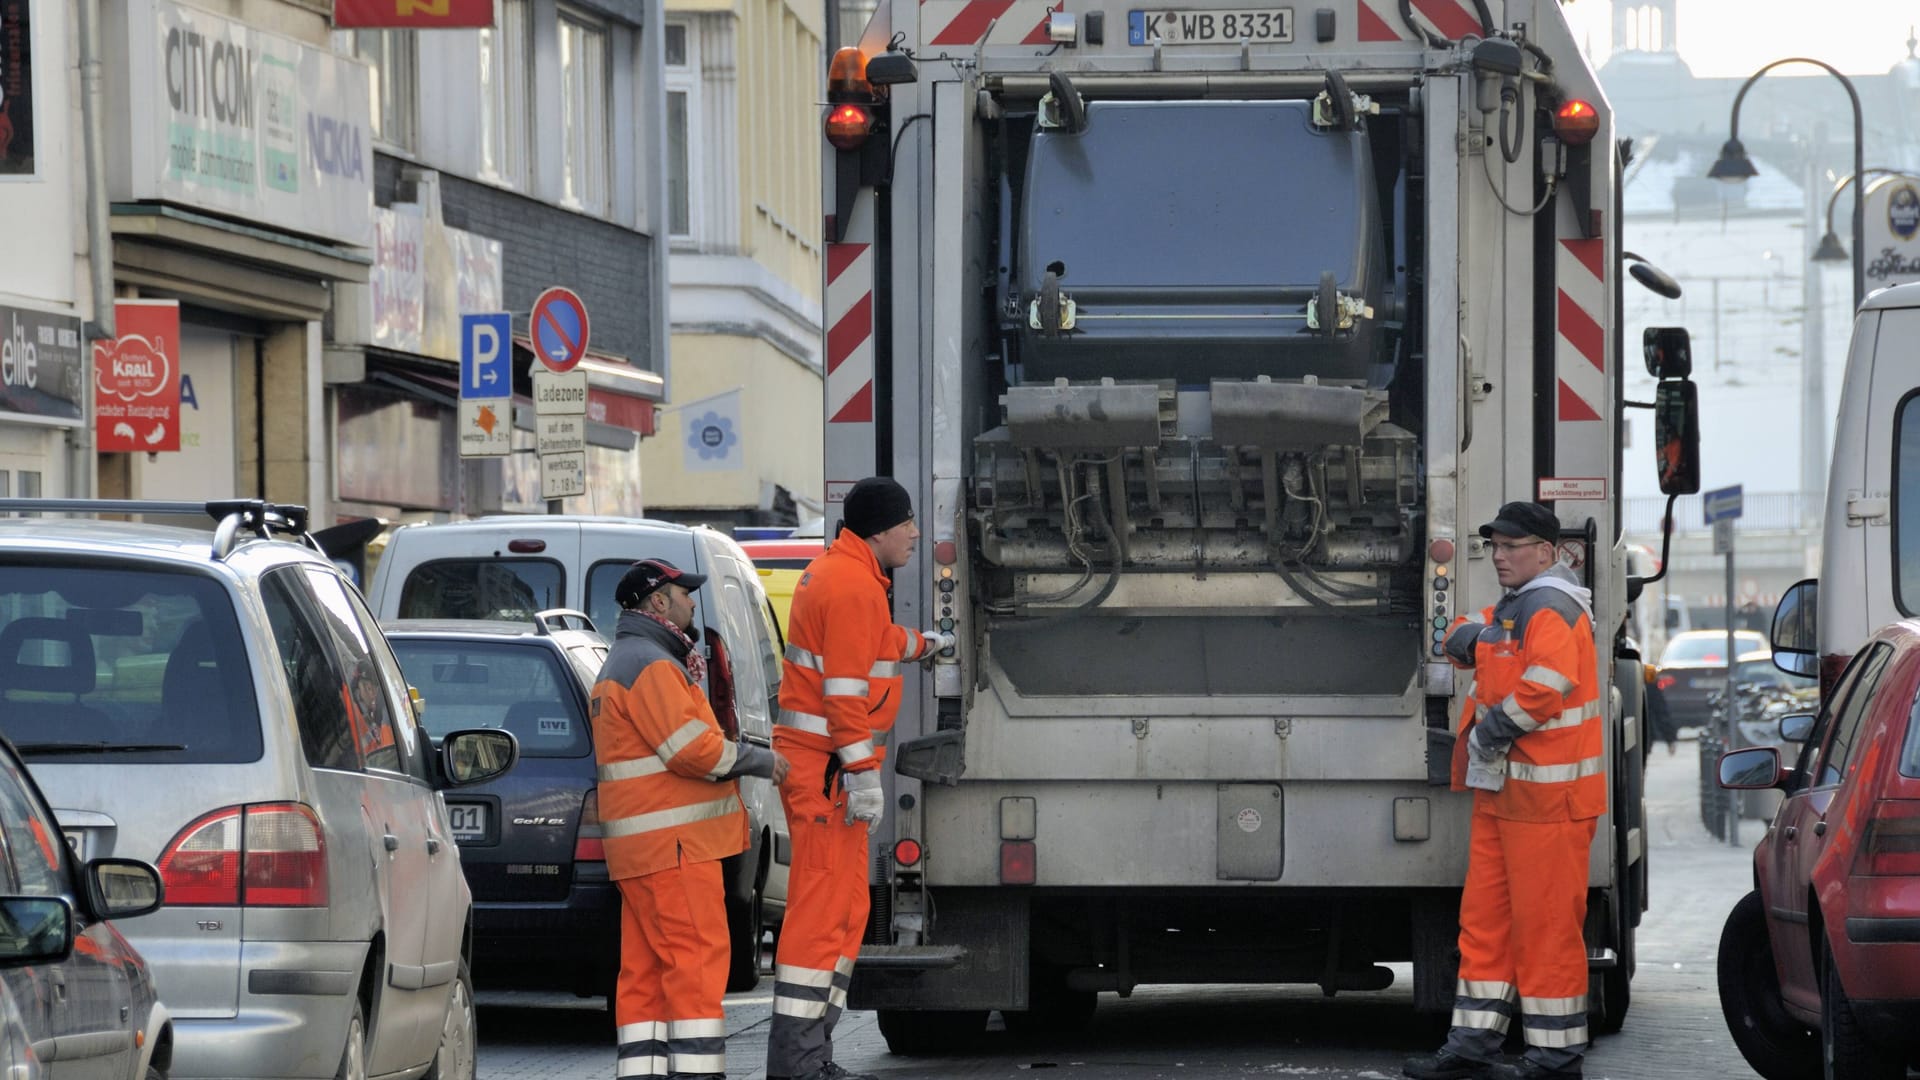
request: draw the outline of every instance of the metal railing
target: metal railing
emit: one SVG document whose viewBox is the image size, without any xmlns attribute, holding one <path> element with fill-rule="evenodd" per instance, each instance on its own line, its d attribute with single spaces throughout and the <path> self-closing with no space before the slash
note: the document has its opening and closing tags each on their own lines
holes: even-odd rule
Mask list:
<svg viewBox="0 0 1920 1080">
<path fill-rule="evenodd" d="M 1789 492 L 1785 493 L 1746 493 L 1743 499 L 1743 513 L 1738 526 L 1741 531 L 1788 531 L 1816 527 L 1824 511 L 1824 495 L 1817 493 Z M 1661 530 L 1662 518 L 1666 505 L 1665 496 L 1625 499 L 1625 528 L 1628 533 L 1657 535 Z M 1676 534 L 1709 533 L 1712 527 L 1704 523 L 1700 494 L 1679 497 L 1674 506 L 1674 530 Z"/>
</svg>

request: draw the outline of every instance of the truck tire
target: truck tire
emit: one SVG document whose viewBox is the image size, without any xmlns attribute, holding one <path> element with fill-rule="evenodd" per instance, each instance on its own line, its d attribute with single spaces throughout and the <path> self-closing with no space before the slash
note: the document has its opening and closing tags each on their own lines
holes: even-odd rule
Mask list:
<svg viewBox="0 0 1920 1080">
<path fill-rule="evenodd" d="M 1781 1002 L 1777 972 L 1760 894 L 1752 890 L 1737 903 L 1724 925 L 1718 948 L 1717 981 L 1722 1012 L 1734 1042 L 1749 1065 L 1766 1080 L 1816 1080 L 1821 1074 L 1821 1038 L 1785 1012 Z"/>
<path fill-rule="evenodd" d="M 944 1054 L 966 1047 L 978 1039 L 984 1030 L 988 1015 L 987 1010 L 947 1011 L 879 1010 L 878 1025 L 891 1053 L 904 1056 L 930 1056 Z"/>
<path fill-rule="evenodd" d="M 1634 958 L 1636 930 L 1629 924 L 1616 944 L 1616 962 L 1613 967 L 1600 970 L 1598 981 L 1601 1000 L 1597 1014 L 1596 1035 L 1612 1035 L 1622 1030 L 1631 1004 L 1631 983 Z"/>
</svg>

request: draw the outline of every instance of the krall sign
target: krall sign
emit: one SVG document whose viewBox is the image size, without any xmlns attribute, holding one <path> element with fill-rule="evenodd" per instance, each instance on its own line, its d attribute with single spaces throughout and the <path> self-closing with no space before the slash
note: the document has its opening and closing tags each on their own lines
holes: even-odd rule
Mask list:
<svg viewBox="0 0 1920 1080">
<path fill-rule="evenodd" d="M 409 27 L 418 29 L 492 27 L 494 18 L 494 0 L 335 0 L 334 25 L 339 28 Z"/>
<path fill-rule="evenodd" d="M 94 345 L 96 388 L 96 439 L 99 452 L 178 451 L 180 447 L 181 374 L 180 369 L 180 315 L 177 301 L 120 301 L 116 303 L 118 339 Z"/>
</svg>

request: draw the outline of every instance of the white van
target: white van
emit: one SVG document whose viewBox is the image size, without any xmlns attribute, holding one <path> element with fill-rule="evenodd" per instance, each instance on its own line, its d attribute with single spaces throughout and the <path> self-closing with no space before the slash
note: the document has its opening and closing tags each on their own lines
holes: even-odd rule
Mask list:
<svg viewBox="0 0 1920 1080">
<path fill-rule="evenodd" d="M 1848 662 L 1879 626 L 1920 614 L 1920 283 L 1884 289 L 1863 301 L 1856 319 L 1845 373 L 1826 500 L 1821 579 L 1797 583 L 1780 601 L 1773 628 L 1775 662 L 1789 672 L 1820 675 L 1823 691 L 1830 688 Z"/>
<path fill-rule="evenodd" d="M 771 747 L 785 642 L 752 562 L 731 538 L 711 529 L 645 519 L 554 515 L 489 517 L 460 522 L 404 526 L 392 532 L 366 594 L 378 619 L 481 619 L 527 621 L 537 612 L 561 608 L 587 612 L 598 631 L 611 641 L 618 621 L 615 585 L 636 560 L 662 557 L 685 571 L 707 575 L 708 583 L 694 594 L 701 647 L 710 661 L 705 689 L 725 724 L 730 700 L 733 724 L 747 741 Z M 729 921 L 737 955 L 760 944 L 759 926 L 777 927 L 784 914 L 791 846 L 778 792 L 768 779 L 745 777 L 740 788 L 753 827 L 751 849 L 727 864 Z M 728 987 L 735 992 L 749 987 L 737 976 Z"/>
</svg>

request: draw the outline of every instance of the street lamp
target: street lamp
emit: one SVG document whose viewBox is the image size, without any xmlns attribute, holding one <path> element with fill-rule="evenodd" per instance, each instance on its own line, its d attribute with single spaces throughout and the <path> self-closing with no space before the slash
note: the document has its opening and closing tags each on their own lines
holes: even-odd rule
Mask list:
<svg viewBox="0 0 1920 1080">
<path fill-rule="evenodd" d="M 1739 183 L 1758 174 L 1738 137 L 1739 111 L 1747 92 L 1758 79 L 1776 67 L 1794 63 L 1811 64 L 1821 68 L 1839 80 L 1848 93 L 1853 112 L 1854 130 L 1854 176 L 1864 175 L 1864 121 L 1859 97 L 1853 83 L 1837 69 L 1823 61 L 1802 57 L 1789 57 L 1769 63 L 1750 76 L 1739 90 L 1732 107 L 1730 123 L 1730 137 L 1723 147 L 1720 155 L 1707 174 L 1709 178 Z M 1853 302 L 1856 309 L 1864 296 L 1864 199 L 1854 199 L 1852 227 L 1853 241 Z"/>
<path fill-rule="evenodd" d="M 1816 251 L 1811 257 L 1815 261 L 1828 262 L 1847 261 L 1848 253 L 1833 230 L 1832 216 L 1839 196 L 1848 186 L 1856 183 L 1856 177 L 1850 174 L 1837 183 L 1827 205 L 1825 220 L 1825 232 Z M 1901 170 L 1875 167 L 1864 170 L 1865 176 L 1886 175 L 1897 176 L 1912 180 L 1920 181 L 1919 177 Z M 1856 194 L 1856 199 L 1864 199 L 1864 194 Z"/>
</svg>

